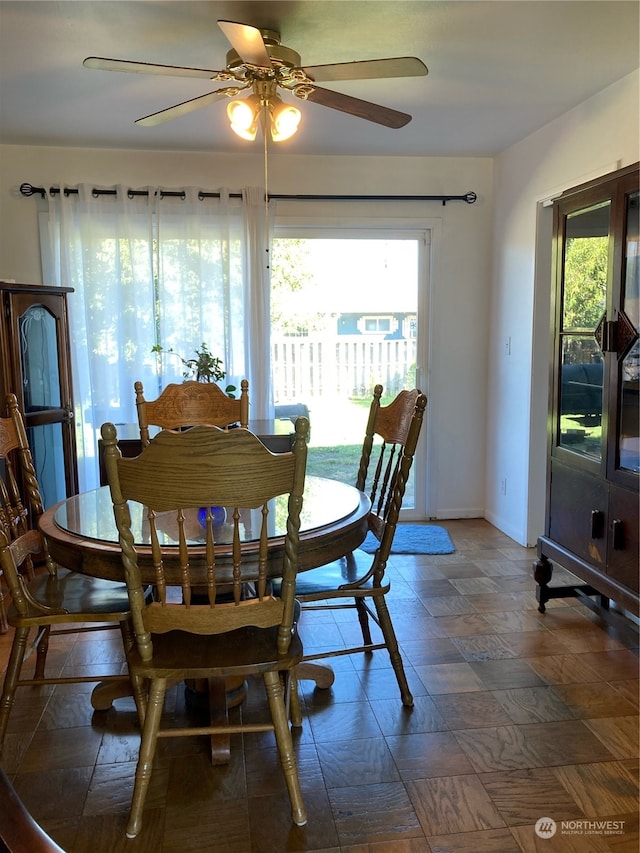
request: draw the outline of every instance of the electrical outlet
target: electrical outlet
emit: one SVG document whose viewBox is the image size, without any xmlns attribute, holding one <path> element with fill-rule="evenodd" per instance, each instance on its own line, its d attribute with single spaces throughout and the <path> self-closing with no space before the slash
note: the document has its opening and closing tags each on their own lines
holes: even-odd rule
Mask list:
<svg viewBox="0 0 640 853">
<path fill-rule="evenodd" d="M 500 487 L 501 493 L 501 494 L 506 496 L 507 492 L 507 481 L 506 477 L 501 479 Z"/>
</svg>

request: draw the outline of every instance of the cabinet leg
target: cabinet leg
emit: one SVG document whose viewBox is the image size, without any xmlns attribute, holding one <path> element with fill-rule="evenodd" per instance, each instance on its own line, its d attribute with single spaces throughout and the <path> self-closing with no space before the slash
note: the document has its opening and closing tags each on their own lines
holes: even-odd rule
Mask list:
<svg viewBox="0 0 640 853">
<path fill-rule="evenodd" d="M 553 565 L 545 556 L 541 556 L 541 558 L 533 562 L 534 575 L 534 579 L 538 585 L 536 589 L 536 598 L 539 604 L 538 609 L 540 613 L 544 613 L 546 609 L 545 604 L 551 597 L 548 586 L 553 574 Z"/>
</svg>

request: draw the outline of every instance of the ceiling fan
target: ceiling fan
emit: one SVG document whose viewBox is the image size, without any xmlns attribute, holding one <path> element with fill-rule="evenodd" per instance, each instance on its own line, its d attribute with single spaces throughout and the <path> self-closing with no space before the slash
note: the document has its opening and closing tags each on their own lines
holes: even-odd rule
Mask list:
<svg viewBox="0 0 640 853">
<path fill-rule="evenodd" d="M 428 73 L 427 67 L 416 57 L 401 57 L 348 62 L 302 67 L 300 54 L 281 44 L 280 34 L 276 31 L 219 19 L 218 24 L 233 48 L 226 55 L 226 69 L 218 70 L 174 66 L 99 57 L 86 57 L 83 66 L 102 70 L 208 79 L 233 84 L 135 120 L 138 125 L 151 126 L 182 116 L 224 98 L 234 98 L 244 90 L 252 90 L 248 98 L 232 101 L 227 108 L 233 131 L 246 138 L 254 140 L 259 120 L 270 127 L 272 140 L 277 141 L 288 138 L 296 132 L 300 117 L 300 110 L 282 101 L 278 88 L 290 93 L 299 99 L 316 103 L 391 128 L 401 128 L 411 120 L 411 115 L 318 86 L 317 82 L 422 76 Z"/>
</svg>

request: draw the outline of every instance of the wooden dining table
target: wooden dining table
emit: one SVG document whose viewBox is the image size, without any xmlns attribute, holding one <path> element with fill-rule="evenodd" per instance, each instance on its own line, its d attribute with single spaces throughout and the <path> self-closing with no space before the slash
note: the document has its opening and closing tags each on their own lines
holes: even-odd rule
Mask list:
<svg viewBox="0 0 640 853">
<path fill-rule="evenodd" d="M 124 571 L 109 487 L 104 486 L 68 498 L 47 509 L 39 519 L 39 528 L 46 538 L 52 559 L 69 569 L 95 577 L 124 582 Z M 328 478 L 308 476 L 305 484 L 298 551 L 300 572 L 319 567 L 356 549 L 366 537 L 370 502 L 367 495 L 354 487 Z M 281 576 L 288 495 L 276 498 L 270 512 L 268 574 L 273 577 Z M 130 500 L 129 505 L 136 550 L 143 582 L 152 585 L 155 580 L 145 507 Z M 106 711 L 117 697 L 131 694 L 128 679 L 124 678 L 122 684 L 112 681 L 98 684 L 91 696 L 93 708 Z M 195 523 L 192 535 L 192 578 L 198 584 L 198 570 L 202 571 L 202 584 L 206 585 L 205 547 L 201 527 Z M 327 665 L 304 662 L 297 669 L 299 679 L 313 679 L 319 687 L 331 687 L 334 672 Z M 162 533 L 165 545 L 175 546 L 176 562 L 171 561 L 171 546 L 164 562 L 167 583 L 180 587 L 180 575 L 177 542 L 168 523 Z M 244 551 L 257 551 L 261 518 L 252 515 L 259 510 L 245 513 L 241 527 Z M 231 539 L 225 542 L 224 525 L 219 532 L 217 561 L 220 583 L 224 582 L 225 562 L 231 578 Z M 217 764 L 228 760 L 228 746 L 212 743 L 212 758 Z M 198 554 L 201 543 L 203 560 L 199 567 Z"/>
</svg>

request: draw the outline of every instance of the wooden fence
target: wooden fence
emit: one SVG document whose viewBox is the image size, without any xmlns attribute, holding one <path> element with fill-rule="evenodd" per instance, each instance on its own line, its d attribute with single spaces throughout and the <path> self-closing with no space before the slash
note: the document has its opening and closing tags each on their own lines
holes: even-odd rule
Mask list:
<svg viewBox="0 0 640 853">
<path fill-rule="evenodd" d="M 276 402 L 305 401 L 322 396 L 369 397 L 374 384 L 382 383 L 386 394 L 394 395 L 404 388 L 415 385 L 416 339 L 396 339 L 388 340 L 360 335 L 330 337 L 325 334 L 321 336 L 272 338 L 271 349 L 272 372 L 274 385 L 274 398 Z"/>
</svg>

